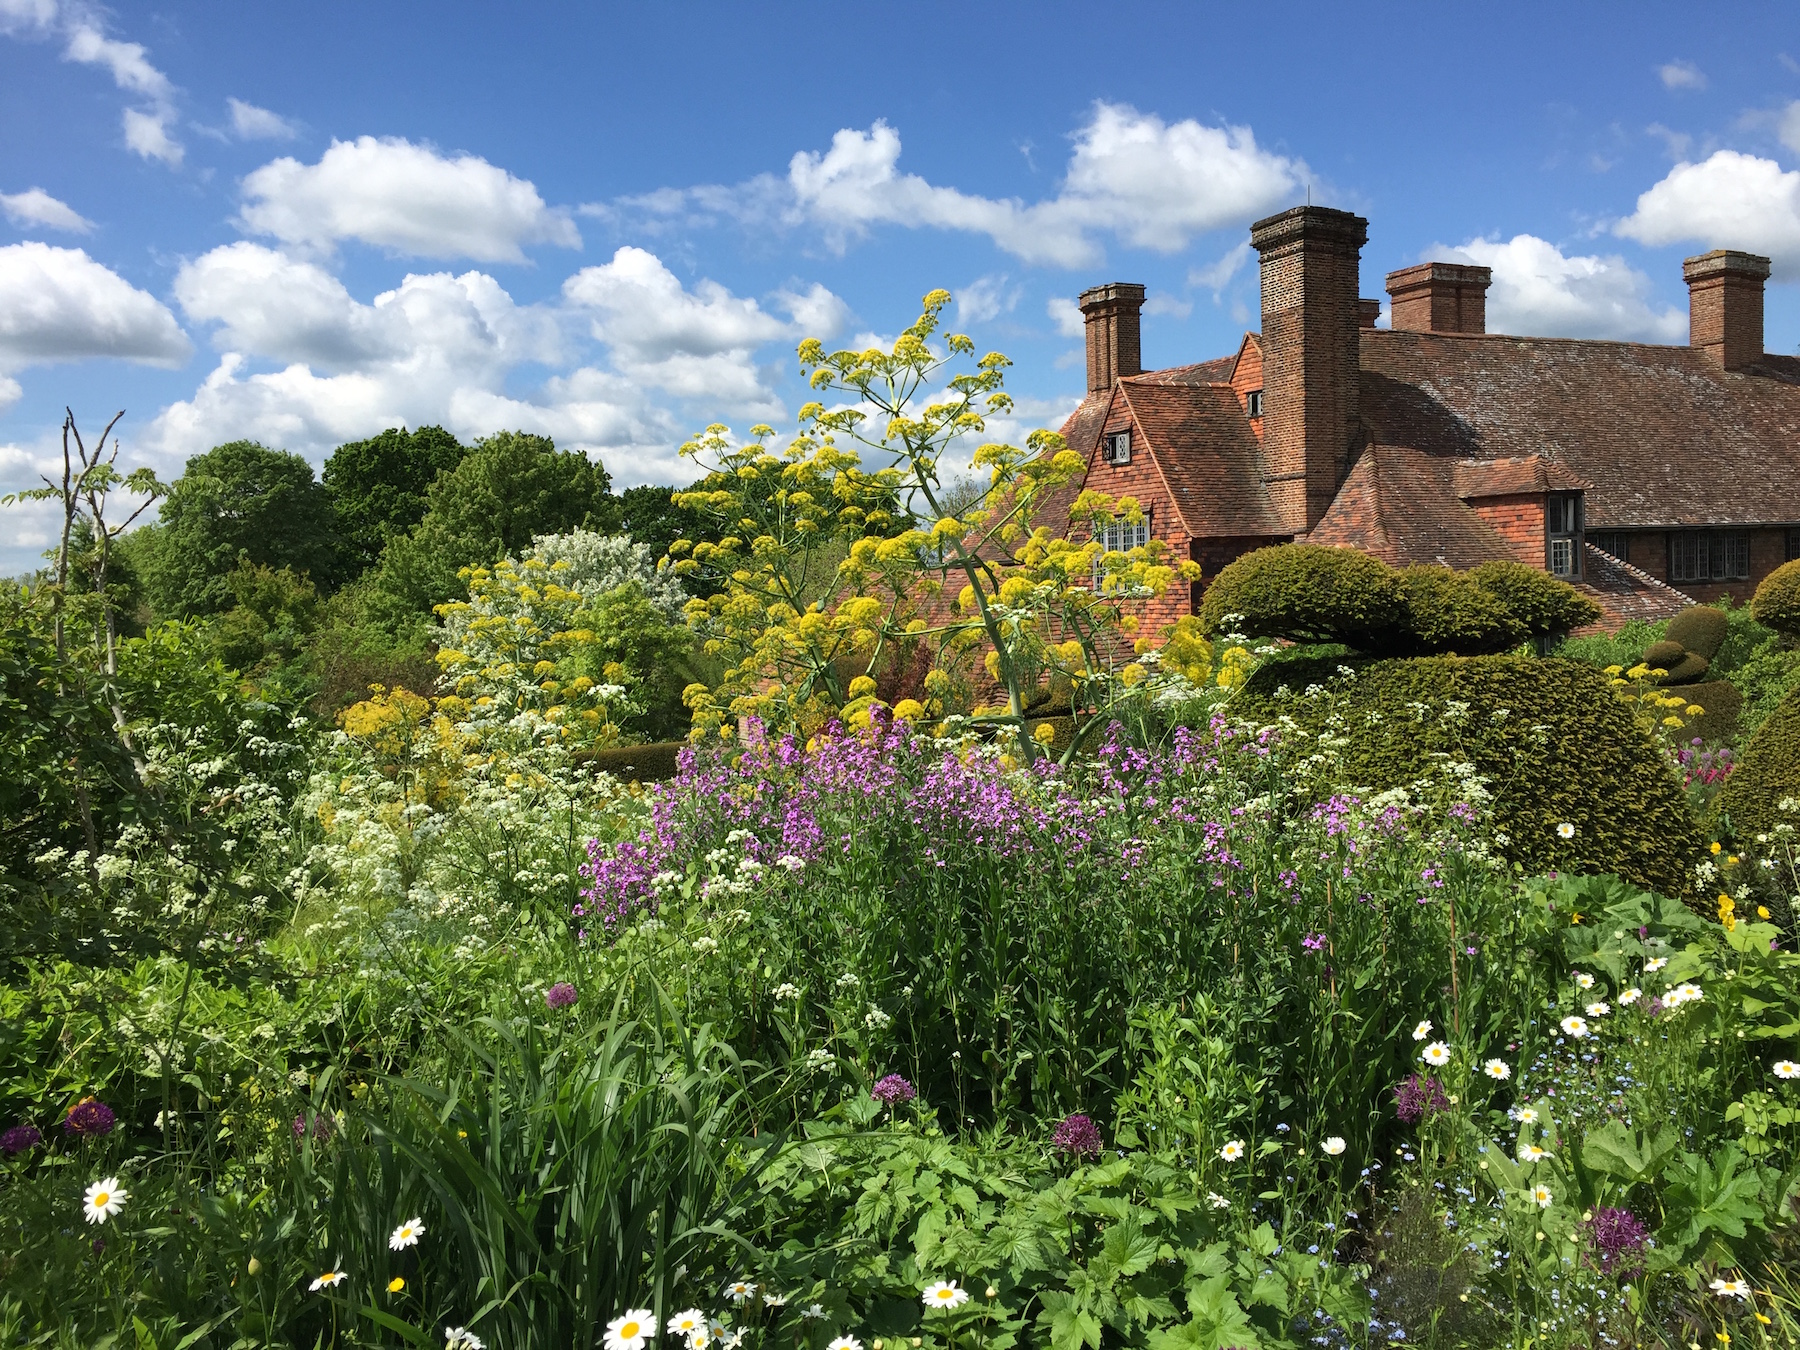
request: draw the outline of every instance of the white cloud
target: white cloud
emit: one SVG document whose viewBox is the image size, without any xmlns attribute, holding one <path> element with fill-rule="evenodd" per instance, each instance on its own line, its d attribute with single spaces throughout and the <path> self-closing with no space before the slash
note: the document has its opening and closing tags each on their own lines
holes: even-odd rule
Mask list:
<svg viewBox="0 0 1800 1350">
<path fill-rule="evenodd" d="M 852 314 L 848 304 L 820 283 L 815 283 L 804 292 L 779 291 L 772 297 L 773 303 L 788 312 L 795 330 L 804 336 L 830 341 L 839 336 L 849 324 Z"/>
<path fill-rule="evenodd" d="M 1665 87 L 1672 90 L 1690 89 L 1701 90 L 1707 87 L 1707 77 L 1692 61 L 1679 59 L 1660 66 L 1657 73 Z"/>
<path fill-rule="evenodd" d="M 1777 134 L 1780 141 L 1786 148 L 1800 154 L 1800 100 L 1795 100 L 1787 105 L 1777 116 Z"/>
<path fill-rule="evenodd" d="M 1653 308 L 1651 280 L 1617 255 L 1567 255 L 1555 244 L 1527 233 L 1505 241 L 1474 239 L 1457 248 L 1428 250 L 1429 258 L 1476 263 L 1494 269 L 1486 310 L 1488 331 L 1526 335 L 1595 338 L 1675 343 L 1686 341 L 1687 319 L 1685 309 Z"/>
<path fill-rule="evenodd" d="M 40 33 L 51 26 L 57 15 L 57 0 L 0 0 L 0 33 Z"/>
<path fill-rule="evenodd" d="M 1214 292 L 1216 300 L 1218 295 L 1240 271 L 1252 256 L 1253 250 L 1247 239 L 1236 245 L 1212 264 L 1191 270 L 1188 279 L 1190 285 L 1206 287 Z"/>
<path fill-rule="evenodd" d="M 92 23 L 77 23 L 70 31 L 65 58 L 78 63 L 103 66 L 109 70 L 119 88 L 161 102 L 171 99 L 173 88 L 166 76 L 149 62 L 146 48 L 139 44 L 108 38 Z"/>
<path fill-rule="evenodd" d="M 83 217 L 75 210 L 38 187 L 33 187 L 16 194 L 0 194 L 0 209 L 13 224 L 20 227 L 36 226 L 76 233 L 88 233 L 94 228 L 92 222 Z"/>
<path fill-rule="evenodd" d="M 292 122 L 269 110 L 250 104 L 231 96 L 227 101 L 234 134 L 243 140 L 264 139 L 291 139 L 297 135 L 297 129 Z"/>
<path fill-rule="evenodd" d="M 533 185 L 471 154 L 450 159 L 405 139 L 364 136 L 353 142 L 334 141 L 315 166 L 284 156 L 252 172 L 243 182 L 245 202 L 239 217 L 244 228 L 309 250 L 328 251 L 340 240 L 355 240 L 407 256 L 499 262 L 524 262 L 522 245 L 544 243 L 579 249 L 582 240 L 567 212 L 547 206 Z"/>
<path fill-rule="evenodd" d="M 142 157 L 159 160 L 171 167 L 179 167 L 184 157 L 184 147 L 169 135 L 168 127 L 173 118 L 173 113 L 164 109 L 141 110 L 128 108 L 122 112 L 122 122 L 127 146 Z"/>
<path fill-rule="evenodd" d="M 171 312 L 152 296 L 132 285 L 79 249 L 62 249 L 33 241 L 0 247 L 0 366 L 13 370 L 29 365 L 109 356 L 149 365 L 178 366 L 188 357 L 190 345 Z"/>
<path fill-rule="evenodd" d="M 1022 293 L 1017 286 L 1008 287 L 1006 275 L 986 276 L 955 292 L 958 320 L 963 325 L 977 325 L 1014 311 Z"/>
<path fill-rule="evenodd" d="M 1635 212 L 1614 224 L 1614 233 L 1654 247 L 1693 240 L 1709 248 L 1735 248 L 1771 256 L 1779 273 L 1790 277 L 1800 266 L 1800 171 L 1785 171 L 1773 160 L 1722 149 L 1700 163 L 1678 163 L 1667 175 L 1638 198 Z"/>
<path fill-rule="evenodd" d="M 1085 334 L 1085 319 L 1077 303 L 1071 299 L 1059 296 L 1050 298 L 1046 305 L 1046 312 L 1056 327 L 1058 334 L 1065 338 L 1083 338 Z"/>
<path fill-rule="evenodd" d="M 0 374 L 0 411 L 4 411 L 21 398 L 23 392 L 22 387 L 16 380 Z"/>
<path fill-rule="evenodd" d="M 1193 305 L 1191 301 L 1179 299 L 1165 292 L 1158 292 L 1149 294 L 1141 312 L 1146 315 L 1170 315 L 1181 318 L 1186 318 L 1192 313 Z"/>
</svg>

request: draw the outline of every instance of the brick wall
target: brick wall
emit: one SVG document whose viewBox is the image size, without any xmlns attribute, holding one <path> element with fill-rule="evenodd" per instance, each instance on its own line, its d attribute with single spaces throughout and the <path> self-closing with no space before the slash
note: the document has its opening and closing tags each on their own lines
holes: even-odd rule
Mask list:
<svg viewBox="0 0 1800 1350">
<path fill-rule="evenodd" d="M 1542 569 L 1546 566 L 1546 497 L 1541 494 L 1520 494 L 1472 500 L 1468 503 L 1471 509 L 1499 533 L 1518 561 Z"/>
<path fill-rule="evenodd" d="M 1180 522 L 1160 471 L 1148 452 L 1141 430 L 1136 427 L 1124 398 L 1116 397 L 1103 428 L 1101 440 L 1090 462 L 1084 486 L 1114 497 L 1134 496 L 1149 517 L 1151 537 L 1166 544 L 1174 562 L 1189 557 L 1191 542 Z M 1141 635 L 1160 636 L 1160 629 L 1192 609 L 1187 586 L 1177 585 L 1156 600 L 1128 607 L 1139 618 Z M 1133 437 L 1132 463 L 1122 466 L 1107 464 L 1104 458 L 1105 437 L 1113 433 L 1130 429 Z M 1079 540 L 1088 537 L 1085 529 L 1071 529 L 1071 538 Z"/>
<path fill-rule="evenodd" d="M 1239 355 L 1229 382 L 1247 412 L 1248 397 L 1250 393 L 1263 390 L 1265 373 L 1261 347 L 1254 339 L 1246 337 L 1241 346 Z M 1264 417 L 1258 416 L 1249 419 L 1252 430 L 1260 441 L 1264 435 Z"/>
<path fill-rule="evenodd" d="M 1749 578 L 1718 582 L 1674 581 L 1671 577 L 1669 553 L 1669 531 L 1634 531 L 1629 534 L 1629 564 L 1672 586 L 1701 603 L 1714 603 L 1728 596 L 1736 603 L 1747 603 L 1762 580 L 1787 560 L 1785 527 L 1749 530 Z"/>
<path fill-rule="evenodd" d="M 1730 250 L 1717 250 L 1685 260 L 1683 271 L 1690 290 L 1690 344 L 1727 370 L 1738 370 L 1758 360 L 1764 352 L 1764 283 L 1772 268 L 1768 258 Z"/>
</svg>

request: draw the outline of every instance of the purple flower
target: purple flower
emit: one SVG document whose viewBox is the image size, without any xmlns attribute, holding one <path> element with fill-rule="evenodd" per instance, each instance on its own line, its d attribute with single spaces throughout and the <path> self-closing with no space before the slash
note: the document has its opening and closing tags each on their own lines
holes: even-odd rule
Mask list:
<svg viewBox="0 0 1800 1350">
<path fill-rule="evenodd" d="M 312 1138 L 316 1141 L 321 1142 L 328 1140 L 332 1135 L 334 1127 L 331 1117 L 323 1113 L 318 1113 L 313 1119 L 311 1129 Z M 292 1123 L 292 1132 L 297 1141 L 304 1140 L 308 1132 L 305 1114 L 300 1114 L 295 1117 Z"/>
<path fill-rule="evenodd" d="M 9 1156 L 16 1155 L 42 1143 L 42 1134 L 37 1128 L 29 1124 L 21 1123 L 0 1134 L 0 1150 Z"/>
<path fill-rule="evenodd" d="M 1077 1159 L 1088 1154 L 1098 1154 L 1102 1147 L 1102 1140 L 1098 1128 L 1087 1114 L 1076 1113 L 1069 1116 L 1056 1127 L 1051 1142 L 1054 1149 Z"/>
<path fill-rule="evenodd" d="M 1400 1120 L 1407 1123 L 1415 1123 L 1449 1109 L 1449 1101 L 1438 1081 L 1430 1075 L 1422 1076 L 1414 1072 L 1395 1089 L 1396 1111 Z"/>
<path fill-rule="evenodd" d="M 871 1095 L 874 1100 L 890 1108 L 912 1101 L 916 1095 L 916 1091 L 912 1084 L 899 1074 L 890 1074 L 879 1080 L 871 1090 Z"/>
<path fill-rule="evenodd" d="M 578 999 L 578 992 L 572 984 L 565 982 L 560 982 L 551 986 L 544 994 L 545 1003 L 549 1009 L 556 1010 L 568 1007 L 576 1003 Z"/>
<path fill-rule="evenodd" d="M 1642 1254 L 1651 1239 L 1647 1226 L 1628 1209 L 1614 1207 L 1597 1209 L 1587 1224 L 1589 1240 L 1598 1256 L 1601 1270 L 1608 1275 L 1616 1273 L 1631 1274 L 1641 1267 L 1643 1260 Z"/>
<path fill-rule="evenodd" d="M 1302 940 L 1301 944 L 1304 949 L 1315 952 L 1322 950 L 1325 944 L 1324 935 L 1317 933 L 1309 933 Z"/>
<path fill-rule="evenodd" d="M 116 1121 L 113 1111 L 103 1103 L 92 1097 L 87 1097 L 71 1107 L 64 1121 L 63 1128 L 67 1134 L 95 1137 L 104 1136 L 114 1128 Z"/>
</svg>

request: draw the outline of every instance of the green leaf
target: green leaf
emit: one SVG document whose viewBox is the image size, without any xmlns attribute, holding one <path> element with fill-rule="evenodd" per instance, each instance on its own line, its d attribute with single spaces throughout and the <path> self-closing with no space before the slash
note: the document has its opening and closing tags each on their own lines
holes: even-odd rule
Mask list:
<svg viewBox="0 0 1800 1350">
<path fill-rule="evenodd" d="M 1589 1132 L 1582 1145 L 1581 1160 L 1590 1169 L 1634 1183 L 1651 1180 L 1658 1176 L 1676 1149 L 1678 1137 L 1674 1130 L 1666 1127 L 1652 1135 L 1643 1130 L 1633 1131 L 1614 1118 L 1598 1130 Z"/>
</svg>

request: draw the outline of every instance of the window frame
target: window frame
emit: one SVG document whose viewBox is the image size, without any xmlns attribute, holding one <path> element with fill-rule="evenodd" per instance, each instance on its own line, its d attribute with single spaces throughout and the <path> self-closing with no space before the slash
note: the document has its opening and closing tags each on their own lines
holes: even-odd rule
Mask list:
<svg viewBox="0 0 1800 1350">
<path fill-rule="evenodd" d="M 1579 579 L 1583 576 L 1582 552 L 1585 518 L 1585 494 L 1579 490 L 1548 493 L 1545 506 L 1545 568 L 1554 577 Z M 1557 570 L 1559 546 L 1566 555 L 1566 570 Z"/>
<path fill-rule="evenodd" d="M 1248 392 L 1246 396 L 1246 407 L 1247 415 L 1252 418 L 1259 418 L 1263 416 L 1263 390 L 1259 388 Z"/>
<path fill-rule="evenodd" d="M 1585 537 L 1585 542 L 1590 542 L 1598 549 L 1619 562 L 1630 564 L 1630 546 L 1631 536 L 1629 532 L 1615 530 L 1589 531 Z M 1609 544 L 1618 546 L 1609 548 Z"/>
<path fill-rule="evenodd" d="M 1749 529 L 1714 528 L 1670 531 L 1668 535 L 1668 576 L 1670 584 L 1716 584 L 1750 580 Z"/>
<path fill-rule="evenodd" d="M 1091 538 L 1102 544 L 1102 554 L 1094 561 L 1093 584 L 1096 591 L 1101 588 L 1105 574 L 1103 563 L 1106 552 L 1129 552 L 1132 548 L 1146 547 L 1154 535 L 1152 527 L 1152 510 L 1144 507 L 1141 521 L 1136 524 L 1120 520 L 1104 526 L 1096 524 L 1091 531 Z M 1117 548 L 1112 545 L 1115 536 L 1121 542 Z"/>
<path fill-rule="evenodd" d="M 1130 466 L 1133 451 L 1131 429 L 1128 427 L 1120 430 L 1103 433 L 1105 463 L 1115 467 Z M 1119 446 L 1123 446 L 1123 457 L 1118 454 Z"/>
</svg>

